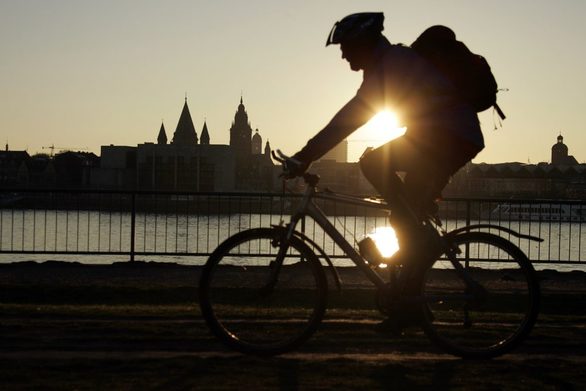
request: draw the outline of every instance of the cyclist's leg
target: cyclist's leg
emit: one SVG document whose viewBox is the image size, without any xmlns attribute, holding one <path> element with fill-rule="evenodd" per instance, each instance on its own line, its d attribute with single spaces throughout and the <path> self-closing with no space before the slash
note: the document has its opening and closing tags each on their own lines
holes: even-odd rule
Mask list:
<svg viewBox="0 0 586 391">
<path fill-rule="evenodd" d="M 403 143 L 403 136 L 377 148 L 367 152 L 360 158 L 360 166 L 363 174 L 378 192 L 390 205 L 394 205 L 398 199 L 397 195 L 401 193 L 403 184 L 401 179 L 397 174 L 401 169 L 402 162 L 401 153 L 403 149 L 401 146 Z"/>
<path fill-rule="evenodd" d="M 436 141 L 428 139 L 424 143 L 407 134 L 363 155 L 360 161 L 361 168 L 365 176 L 375 188 L 392 206 L 392 216 L 391 223 L 395 229 L 400 248 L 396 256 L 396 261 L 403 264 L 403 294 L 407 296 L 417 293 L 417 268 L 424 266 L 427 258 L 434 260 L 439 247 L 434 245 L 436 237 L 428 237 L 428 231 L 423 228 L 421 221 L 426 214 L 426 208 L 438 198 L 451 175 L 472 158 L 477 153 L 469 154 L 458 148 L 458 144 L 449 139 L 438 140 L 441 136 L 435 137 Z M 406 302 L 395 310 L 401 317 L 392 317 L 382 323 L 381 330 L 395 332 L 409 326 L 419 324 L 422 317 L 418 307 Z M 404 173 L 404 181 L 397 175 L 398 171 Z"/>
<path fill-rule="evenodd" d="M 475 156 L 479 152 L 478 148 L 462 140 L 452 137 L 448 137 L 444 136 L 428 139 L 420 144 L 421 151 L 424 151 L 424 157 L 405 177 L 405 194 L 412 204 L 414 209 L 422 219 L 429 215 L 429 208 L 441 197 L 441 193 L 451 177 L 455 173 Z M 417 275 L 419 270 L 425 269 L 434 262 L 441 248 L 436 235 L 418 224 L 419 231 L 408 232 L 407 241 L 407 249 L 414 249 L 406 254 L 405 273 L 406 278 L 403 282 L 404 286 L 403 292 L 408 295 L 417 293 Z M 433 134 L 442 135 L 439 131 Z"/>
<path fill-rule="evenodd" d="M 361 170 L 366 178 L 391 206 L 395 215 L 394 220 L 409 220 L 410 213 L 406 209 L 413 206 L 406 203 L 409 198 L 405 191 L 406 189 L 405 184 L 401 176 L 405 177 L 413 173 L 421 170 L 421 162 L 427 158 L 422 152 L 416 141 L 412 139 L 409 135 L 405 135 L 364 154 L 360 160 Z"/>
<path fill-rule="evenodd" d="M 424 233 L 422 232 L 421 219 L 416 216 L 420 213 L 413 207 L 424 203 L 419 201 L 412 202 L 420 199 L 428 182 L 433 176 L 428 171 L 435 164 L 427 163 L 428 159 L 416 141 L 411 139 L 409 135 L 405 135 L 363 155 L 360 161 L 361 168 L 365 176 L 375 188 L 387 201 L 392 208 L 391 223 L 395 230 L 400 248 L 394 257 L 394 262 L 403 264 L 402 276 L 403 294 L 408 295 L 414 295 L 410 291 L 415 292 L 415 284 L 410 283 L 410 279 L 404 276 L 412 273 L 417 264 L 413 258 L 419 258 L 426 247 Z M 385 333 L 398 334 L 407 327 L 419 325 L 423 319 L 419 307 L 405 301 L 392 303 L 393 307 L 389 309 L 392 315 L 377 326 L 378 330 Z M 398 172 L 402 172 L 405 182 L 398 176 Z"/>
<path fill-rule="evenodd" d="M 429 183 L 429 179 L 435 176 L 430 170 L 437 163 L 429 161 L 429 156 L 418 142 L 407 134 L 363 155 L 360 161 L 362 171 L 367 179 L 386 200 L 392 208 L 391 222 L 397 234 L 400 248 L 406 249 L 412 239 L 416 239 L 420 231 L 420 219 L 416 216 L 421 214 L 417 209 L 419 204 L 424 204 L 420 199 L 426 193 L 425 189 Z M 403 173 L 405 182 L 398 176 L 399 171 Z"/>
<path fill-rule="evenodd" d="M 388 143 L 364 155 L 360 160 L 361 168 L 365 176 L 392 207 L 391 224 L 395 230 L 400 248 L 394 257 L 394 261 L 403 265 L 403 275 L 412 274 L 409 270 L 413 269 L 419 263 L 414 261 L 423 256 L 427 248 L 426 232 L 421 225 L 421 213 L 417 210 L 417 206 L 427 204 L 424 200 L 430 178 L 437 177 L 429 171 L 438 164 L 431 162 L 420 145 L 407 134 Z M 398 171 L 403 173 L 404 181 L 397 175 Z"/>
</svg>

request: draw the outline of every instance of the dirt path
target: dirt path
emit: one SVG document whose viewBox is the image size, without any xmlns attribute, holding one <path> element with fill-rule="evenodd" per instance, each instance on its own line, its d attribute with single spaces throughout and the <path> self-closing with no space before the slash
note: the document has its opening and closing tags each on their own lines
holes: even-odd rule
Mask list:
<svg viewBox="0 0 586 391">
<path fill-rule="evenodd" d="M 0 317 L 0 376 L 3 380 L 3 389 L 41 388 L 74 389 L 242 389 L 242 385 L 256 389 L 397 389 L 429 388 L 442 389 L 584 389 L 586 385 L 586 332 L 583 325 L 568 326 L 561 323 L 538 324 L 529 340 L 512 354 L 488 361 L 465 361 L 438 351 L 419 331 L 413 331 L 399 339 L 373 333 L 372 326 L 375 320 L 328 319 L 312 339 L 297 351 L 274 358 L 255 358 L 231 352 L 210 336 L 201 320 L 163 316 L 146 318 L 129 316 L 40 316 L 36 313 L 29 317 Z"/>
</svg>

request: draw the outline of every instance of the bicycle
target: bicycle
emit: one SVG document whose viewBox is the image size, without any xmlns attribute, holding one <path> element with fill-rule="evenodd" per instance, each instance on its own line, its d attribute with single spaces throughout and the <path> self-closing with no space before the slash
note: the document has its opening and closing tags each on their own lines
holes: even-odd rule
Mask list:
<svg viewBox="0 0 586 391">
<path fill-rule="evenodd" d="M 318 176 L 306 172 L 303 176 L 306 187 L 302 197 L 288 224 L 242 231 L 228 238 L 215 249 L 202 269 L 199 290 L 201 312 L 212 333 L 229 347 L 243 353 L 264 356 L 280 354 L 296 349 L 316 331 L 325 314 L 328 289 L 326 275 L 320 258 L 332 272 L 334 281 L 340 287 L 341 281 L 331 260 L 320 246 L 295 228 L 304 217 L 312 218 L 376 288 L 376 301 L 378 309 L 387 316 L 396 316 L 393 311 L 399 304 L 415 306 L 421 315 L 421 327 L 431 341 L 448 353 L 465 358 L 491 358 L 507 353 L 516 347 L 527 337 L 536 321 L 539 308 L 540 290 L 535 271 L 527 257 L 516 245 L 498 234 L 482 231 L 487 229 L 535 241 L 543 240 L 492 224 L 471 225 L 446 232 L 441 227 L 441 222 L 430 215 L 424 220 L 423 225 L 439 244 L 438 256 L 433 264 L 422 267 L 409 277 L 417 283 L 415 295 L 403 295 L 401 284 L 402 265 L 389 263 L 384 270 L 369 261 L 345 239 L 313 201 L 316 195 L 334 201 L 350 201 L 372 206 L 373 201 L 332 193 L 317 192 Z M 293 164 L 290 158 L 280 153 L 274 156 L 287 170 L 287 164 Z"/>
</svg>

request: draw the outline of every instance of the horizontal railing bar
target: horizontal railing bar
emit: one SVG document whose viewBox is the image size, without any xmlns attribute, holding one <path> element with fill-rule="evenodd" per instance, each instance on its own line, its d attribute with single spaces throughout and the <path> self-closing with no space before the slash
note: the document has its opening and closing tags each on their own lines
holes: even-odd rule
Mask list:
<svg viewBox="0 0 586 391">
<path fill-rule="evenodd" d="M 300 198 L 303 194 L 295 193 L 269 192 L 265 193 L 253 192 L 201 192 L 162 190 L 121 190 L 93 189 L 71 189 L 57 188 L 53 189 L 17 188 L 2 188 L 0 193 L 46 193 L 89 194 L 110 194 L 117 195 L 121 194 L 130 195 L 161 195 L 190 196 L 200 197 L 201 196 L 224 197 L 283 197 Z M 499 198 L 481 198 L 447 197 L 442 199 L 443 202 L 469 202 L 523 204 L 536 204 L 545 203 L 575 205 L 586 205 L 586 200 L 567 200 L 540 198 L 523 199 Z M 332 200 L 332 193 L 324 192 L 316 193 L 316 198 Z M 362 196 L 342 195 L 340 197 L 348 197 L 348 200 L 354 199 L 367 198 L 372 197 L 367 195 Z M 379 208 L 381 205 L 371 201 L 364 201 L 374 208 Z"/>
</svg>

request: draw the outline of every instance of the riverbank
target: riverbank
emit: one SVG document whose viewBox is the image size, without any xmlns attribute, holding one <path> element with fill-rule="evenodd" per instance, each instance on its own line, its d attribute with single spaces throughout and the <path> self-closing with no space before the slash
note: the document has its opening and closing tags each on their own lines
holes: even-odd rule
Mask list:
<svg viewBox="0 0 586 391">
<path fill-rule="evenodd" d="M 172 263 L 146 262 L 124 262 L 102 265 L 91 265 L 72 262 L 46 261 L 48 262 L 20 262 L 0 265 L 0 303 L 38 303 L 97 304 L 101 303 L 122 304 L 142 303 L 152 304 L 197 303 L 197 288 L 201 266 L 191 266 Z M 548 305 L 550 298 L 556 298 L 555 303 L 567 296 L 586 298 L 586 273 L 581 271 L 561 272 L 550 270 L 538 271 L 542 292 L 545 298 L 542 305 Z M 342 284 L 342 289 L 338 294 L 334 291 L 330 298 L 337 301 L 336 297 L 340 296 L 339 302 L 346 300 L 355 301 L 357 297 L 370 301 L 374 293 L 372 285 L 356 267 L 337 268 Z M 329 285 L 331 290 L 335 289 L 334 281 L 330 280 Z M 566 302 L 566 307 L 575 301 Z"/>
<path fill-rule="evenodd" d="M 49 261 L 41 262 L 28 261 L 0 264 L 0 286 L 26 286 L 43 285 L 73 287 L 83 287 L 102 286 L 114 288 L 124 288 L 133 287 L 137 289 L 174 287 L 197 287 L 201 266 L 186 265 L 168 262 L 117 262 L 109 264 L 85 264 L 74 262 Z M 586 292 L 586 272 L 577 270 L 568 272 L 564 272 L 548 269 L 537 271 L 543 289 L 553 291 Z M 372 285 L 356 267 L 337 267 L 344 285 L 366 287 Z"/>
</svg>

